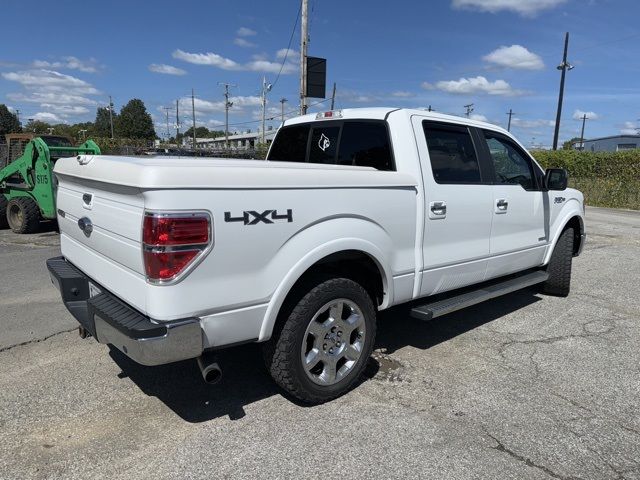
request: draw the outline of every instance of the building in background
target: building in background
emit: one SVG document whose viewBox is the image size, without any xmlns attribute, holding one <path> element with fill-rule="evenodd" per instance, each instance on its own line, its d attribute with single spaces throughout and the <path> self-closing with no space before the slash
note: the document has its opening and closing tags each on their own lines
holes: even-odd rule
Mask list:
<svg viewBox="0 0 640 480">
<path fill-rule="evenodd" d="M 579 141 L 573 143 L 573 149 L 595 152 L 612 152 L 635 149 L 640 148 L 640 135 L 617 135 L 615 136 L 611 136 L 592 139 L 585 139 L 583 148 L 581 148 L 581 142 Z"/>
<path fill-rule="evenodd" d="M 255 132 L 239 133 L 229 134 L 228 140 L 230 150 L 252 150 L 261 142 L 262 134 L 260 130 Z M 226 140 L 224 136 L 213 138 L 196 138 L 196 145 L 198 149 L 208 149 L 221 150 L 225 148 Z M 265 143 L 270 144 L 275 136 L 276 130 L 269 126 L 265 133 Z M 188 148 L 192 146 L 192 137 L 183 137 L 183 146 Z"/>
</svg>

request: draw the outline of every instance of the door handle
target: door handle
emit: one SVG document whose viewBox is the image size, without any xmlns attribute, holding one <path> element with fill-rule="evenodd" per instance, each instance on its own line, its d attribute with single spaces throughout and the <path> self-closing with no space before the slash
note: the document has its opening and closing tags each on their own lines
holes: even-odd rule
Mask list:
<svg viewBox="0 0 640 480">
<path fill-rule="evenodd" d="M 430 209 L 429 218 L 445 218 L 447 210 L 446 202 L 442 201 L 434 201 L 429 204 Z"/>
<path fill-rule="evenodd" d="M 497 200 L 496 201 L 496 213 L 506 213 L 508 208 L 508 201 L 505 199 L 499 199 Z"/>
</svg>

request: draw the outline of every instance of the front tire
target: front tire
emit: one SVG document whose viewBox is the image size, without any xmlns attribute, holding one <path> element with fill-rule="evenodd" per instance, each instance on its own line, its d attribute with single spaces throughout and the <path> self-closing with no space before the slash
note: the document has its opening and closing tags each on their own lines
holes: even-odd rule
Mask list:
<svg viewBox="0 0 640 480">
<path fill-rule="evenodd" d="M 277 384 L 293 396 L 307 403 L 323 403 L 346 393 L 359 379 L 373 350 L 376 328 L 376 312 L 370 296 L 362 286 L 352 280 L 344 278 L 334 278 L 318 283 L 299 299 L 293 308 L 285 311 L 286 318 L 279 319 L 273 337 L 265 347 L 265 359 L 267 367 Z"/>
<path fill-rule="evenodd" d="M 8 203 L 4 194 L 0 193 L 0 230 L 8 228 L 9 224 L 8 225 L 7 214 L 7 207 Z"/>
<path fill-rule="evenodd" d="M 6 213 L 8 223 L 13 232 L 18 234 L 33 233 L 39 229 L 40 215 L 40 211 L 38 206 L 35 201 L 27 197 L 19 197 L 9 200 Z"/>
<path fill-rule="evenodd" d="M 574 231 L 573 228 L 567 228 L 561 234 L 556 244 L 549 263 L 547 267 L 547 272 L 549 276 L 548 280 L 542 284 L 542 292 L 551 295 L 564 297 L 568 296 L 570 290 L 573 250 Z"/>
</svg>

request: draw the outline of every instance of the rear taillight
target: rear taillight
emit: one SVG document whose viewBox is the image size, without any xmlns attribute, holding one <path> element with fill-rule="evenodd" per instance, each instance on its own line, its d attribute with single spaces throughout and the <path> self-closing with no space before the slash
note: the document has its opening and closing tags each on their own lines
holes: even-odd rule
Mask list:
<svg viewBox="0 0 640 480">
<path fill-rule="evenodd" d="M 144 217 L 142 238 L 143 246 L 143 258 L 147 280 L 152 283 L 164 283 L 169 282 L 186 273 L 189 267 L 195 264 L 196 259 L 202 256 L 212 243 L 211 216 L 203 212 L 160 213 L 152 212 L 146 212 Z"/>
</svg>

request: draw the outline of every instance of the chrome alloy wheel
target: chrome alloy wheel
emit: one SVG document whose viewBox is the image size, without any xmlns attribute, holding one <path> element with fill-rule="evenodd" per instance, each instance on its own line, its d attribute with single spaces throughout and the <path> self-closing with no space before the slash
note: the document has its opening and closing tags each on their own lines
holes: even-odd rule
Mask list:
<svg viewBox="0 0 640 480">
<path fill-rule="evenodd" d="M 313 317 L 305 332 L 301 352 L 301 359 L 303 367 L 308 377 L 316 384 L 326 386 L 332 385 L 340 381 L 354 368 L 360 357 L 364 348 L 366 332 L 365 319 L 359 307 L 350 300 L 341 298 L 333 300 L 319 309 Z"/>
</svg>

